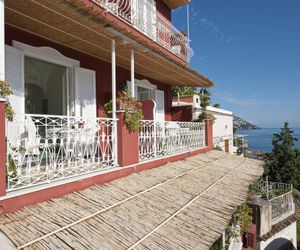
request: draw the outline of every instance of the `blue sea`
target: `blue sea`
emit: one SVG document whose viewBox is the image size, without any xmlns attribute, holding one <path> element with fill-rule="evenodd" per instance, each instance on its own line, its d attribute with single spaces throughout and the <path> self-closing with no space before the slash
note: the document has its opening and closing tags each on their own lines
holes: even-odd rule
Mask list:
<svg viewBox="0 0 300 250">
<path fill-rule="evenodd" d="M 252 149 L 264 152 L 271 152 L 272 150 L 272 144 L 273 134 L 278 133 L 282 130 L 279 128 L 261 128 L 263 129 L 251 130 L 238 130 L 236 134 L 245 135 L 247 136 L 248 144 L 250 149 Z M 300 151 L 300 128 L 293 128 L 294 133 L 294 137 L 298 138 L 298 140 L 295 144 L 295 148 L 299 149 Z"/>
</svg>

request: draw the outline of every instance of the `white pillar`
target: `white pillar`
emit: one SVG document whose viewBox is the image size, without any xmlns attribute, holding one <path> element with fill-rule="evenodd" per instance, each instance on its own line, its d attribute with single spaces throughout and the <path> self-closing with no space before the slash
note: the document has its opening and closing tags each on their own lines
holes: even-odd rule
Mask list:
<svg viewBox="0 0 300 250">
<path fill-rule="evenodd" d="M 112 117 L 115 121 L 116 117 L 116 47 L 115 42 L 116 41 L 112 40 L 111 56 L 112 82 Z M 113 143 L 114 153 L 115 164 L 118 165 L 118 153 L 117 149 L 118 145 L 117 138 L 117 125 L 115 122 L 115 125 L 113 129 L 114 133 Z"/>
<path fill-rule="evenodd" d="M 0 80 L 5 80 L 5 19 L 4 8 L 5 8 L 4 4 L 4 0 L 0 0 Z"/>
<path fill-rule="evenodd" d="M 222 234 L 222 249 L 225 250 L 226 248 L 226 231 L 224 230 Z"/>
<path fill-rule="evenodd" d="M 131 52 L 131 85 L 130 85 L 131 87 L 130 92 L 132 97 L 135 97 L 135 58 L 134 49 L 132 49 Z"/>
<path fill-rule="evenodd" d="M 187 13 L 186 11 L 187 25 L 187 39 L 189 43 L 190 37 L 190 20 L 189 7 L 189 3 L 187 3 L 186 8 Z"/>
</svg>

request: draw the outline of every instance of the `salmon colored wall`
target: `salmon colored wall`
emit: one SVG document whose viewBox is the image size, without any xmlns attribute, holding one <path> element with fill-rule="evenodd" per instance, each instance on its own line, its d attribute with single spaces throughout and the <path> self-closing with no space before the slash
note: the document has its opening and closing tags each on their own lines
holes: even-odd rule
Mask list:
<svg viewBox="0 0 300 250">
<path fill-rule="evenodd" d="M 154 120 L 154 102 L 151 100 L 144 100 L 146 101 L 141 101 L 142 106 L 143 118 L 145 120 Z"/>
<path fill-rule="evenodd" d="M 171 9 L 162 1 L 164 0 L 157 0 L 156 3 L 156 7 L 158 12 L 162 15 L 168 20 L 171 22 Z"/>
<path fill-rule="evenodd" d="M 177 107 L 172 107 L 172 120 L 175 121 L 188 121 L 188 122 L 192 121 L 193 113 L 193 107 L 191 106 L 181 106 Z"/>
<path fill-rule="evenodd" d="M 179 101 L 182 102 L 193 103 L 193 96 L 180 96 Z M 177 102 L 178 100 L 178 98 L 176 97 L 174 97 L 172 98 L 173 102 Z"/>
<path fill-rule="evenodd" d="M 39 37 L 6 25 L 5 36 L 6 40 L 6 44 L 11 45 L 13 40 L 14 40 L 28 44 L 32 46 L 48 46 L 53 48 L 57 50 L 65 56 L 76 60 L 80 61 L 80 66 L 86 68 L 96 71 L 96 84 L 97 106 L 97 112 L 99 117 L 104 117 L 103 107 L 105 103 L 111 99 L 111 64 L 94 57 L 88 55 Z M 157 85 L 158 90 L 163 90 L 165 94 L 165 119 L 169 121 L 172 119 L 171 109 L 172 103 L 172 88 L 171 86 L 157 81 L 153 79 L 136 74 L 136 78 L 141 80 L 144 79 L 148 79 L 151 83 Z M 124 89 L 126 80 L 130 80 L 130 71 L 119 67 L 117 69 L 117 91 Z"/>
<path fill-rule="evenodd" d="M 124 121 L 124 112 L 118 112 L 117 115 L 118 121 L 117 125 L 118 143 L 118 163 L 120 167 L 130 166 L 131 165 L 139 163 L 139 135 L 138 131 L 130 132 L 127 127 Z"/>
</svg>

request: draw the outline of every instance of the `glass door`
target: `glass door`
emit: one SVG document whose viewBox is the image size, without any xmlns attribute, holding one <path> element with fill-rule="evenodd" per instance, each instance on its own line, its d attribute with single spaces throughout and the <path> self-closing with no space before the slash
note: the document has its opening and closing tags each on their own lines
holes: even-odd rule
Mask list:
<svg viewBox="0 0 300 250">
<path fill-rule="evenodd" d="M 69 115 L 70 99 L 69 97 L 70 93 L 70 71 L 68 67 L 63 66 L 41 60 L 34 58 L 25 56 L 25 61 L 24 59 L 25 67 L 25 113 L 30 114 L 64 115 Z"/>
</svg>

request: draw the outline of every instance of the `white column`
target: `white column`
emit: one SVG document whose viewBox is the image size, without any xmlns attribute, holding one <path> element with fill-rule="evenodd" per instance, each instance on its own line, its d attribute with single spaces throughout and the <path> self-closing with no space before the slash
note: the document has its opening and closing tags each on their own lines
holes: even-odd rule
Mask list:
<svg viewBox="0 0 300 250">
<path fill-rule="evenodd" d="M 112 118 L 115 119 L 116 119 L 116 47 L 115 42 L 116 41 L 112 40 L 111 62 L 112 72 Z M 113 143 L 113 150 L 114 154 L 115 164 L 118 165 L 118 153 L 117 149 L 118 145 L 117 138 L 117 125 L 115 122 L 115 125 L 113 129 L 114 134 Z"/>
<path fill-rule="evenodd" d="M 222 249 L 225 250 L 226 248 L 226 231 L 224 230 L 222 234 Z"/>
<path fill-rule="evenodd" d="M 0 0 L 0 80 L 5 80 L 5 23 L 4 4 L 4 0 Z"/>
<path fill-rule="evenodd" d="M 134 49 L 132 49 L 131 52 L 131 85 L 130 85 L 131 87 L 130 92 L 132 97 L 135 97 L 135 58 Z"/>
</svg>

